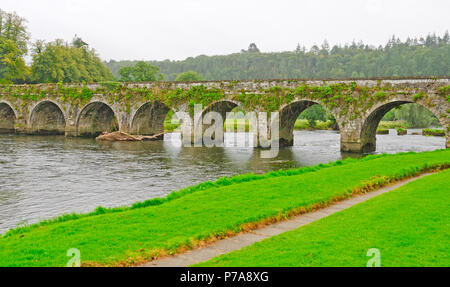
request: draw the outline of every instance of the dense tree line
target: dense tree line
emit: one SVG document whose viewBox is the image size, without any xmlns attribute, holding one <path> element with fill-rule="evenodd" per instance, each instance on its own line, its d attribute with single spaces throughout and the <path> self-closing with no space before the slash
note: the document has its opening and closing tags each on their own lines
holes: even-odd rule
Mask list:
<svg viewBox="0 0 450 287">
<path fill-rule="evenodd" d="M 255 44 L 251 44 L 248 50 L 244 50 L 239 53 L 221 56 L 206 56 L 190 57 L 182 61 L 149 61 L 148 63 L 158 67 L 161 73 L 165 74 L 165 80 L 175 80 L 178 74 L 191 70 L 201 74 L 207 80 L 235 80 L 258 79 L 293 78 L 331 78 L 407 76 L 441 76 L 450 74 L 450 37 L 448 32 L 441 36 L 431 35 L 417 39 L 408 38 L 404 42 L 394 36 L 389 40 L 385 46 L 374 47 L 361 42 L 330 47 L 326 40 L 320 47 L 312 46 L 309 50 L 299 45 L 294 51 L 275 53 L 261 53 Z M 117 77 L 120 67 L 135 65 L 135 61 L 117 61 L 112 60 L 105 63 Z"/>
<path fill-rule="evenodd" d="M 96 54 L 94 50 L 89 48 L 87 44 L 80 38 L 76 36 L 70 44 L 62 40 L 58 40 L 48 43 L 41 41 L 32 44 L 32 62 L 30 66 L 26 65 L 24 58 L 28 54 L 28 50 L 30 36 L 27 30 L 26 24 L 26 20 L 15 13 L 9 13 L 0 9 L 0 84 L 15 83 L 19 84 L 24 83 L 89 82 L 93 82 L 114 80 L 114 76 Z"/>
</svg>

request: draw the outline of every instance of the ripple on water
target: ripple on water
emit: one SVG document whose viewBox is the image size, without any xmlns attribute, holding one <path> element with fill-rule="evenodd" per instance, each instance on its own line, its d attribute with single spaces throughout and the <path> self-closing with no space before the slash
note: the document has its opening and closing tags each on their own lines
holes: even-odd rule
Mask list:
<svg viewBox="0 0 450 287">
<path fill-rule="evenodd" d="M 156 197 L 161 197 L 174 190 L 208 180 L 214 180 L 220 177 L 251 172 L 256 173 L 263 173 L 271 170 L 284 169 L 330 162 L 354 155 L 340 153 L 339 133 L 331 131 L 304 131 L 295 133 L 295 147 L 281 149 L 277 158 L 271 159 L 260 159 L 260 150 L 249 148 L 232 146 L 233 137 L 226 135 L 225 140 L 228 145 L 224 148 L 182 148 L 179 143 L 175 145 L 171 142 L 103 143 L 90 139 L 84 139 L 57 137 L 39 137 L 0 135 L 1 148 L 0 153 L 0 234 L 24 222 L 32 223 L 42 219 L 52 218 L 62 214 L 76 212 L 90 212 L 100 205 L 107 207 L 122 206 Z M 421 151 L 439 149 L 445 147 L 445 139 L 436 137 L 380 135 L 377 138 L 377 152 L 393 153 L 407 151 Z M 246 136 L 241 134 L 236 137 L 242 140 Z"/>
</svg>

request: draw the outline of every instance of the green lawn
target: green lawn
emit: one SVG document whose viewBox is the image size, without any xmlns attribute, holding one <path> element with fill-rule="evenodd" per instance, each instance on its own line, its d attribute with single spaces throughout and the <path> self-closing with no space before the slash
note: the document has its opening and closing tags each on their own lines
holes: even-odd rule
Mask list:
<svg viewBox="0 0 450 287">
<path fill-rule="evenodd" d="M 381 266 L 450 266 L 450 169 L 411 182 L 397 189 L 297 229 L 254 244 L 241 250 L 215 258 L 197 266 L 365 266 L 372 256 L 367 257 L 367 251 L 372 248 L 377 248 L 380 252 Z"/>
<path fill-rule="evenodd" d="M 263 222 L 280 220 L 291 214 L 304 212 L 314 207 L 324 206 L 338 199 L 350 196 L 355 192 L 366 190 L 391 181 L 420 173 L 420 171 L 450 165 L 450 149 L 431 152 L 370 156 L 359 160 L 349 159 L 330 164 L 287 171 L 271 172 L 265 175 L 245 175 L 221 179 L 214 183 L 208 182 L 173 193 L 162 199 L 155 199 L 126 208 L 108 209 L 100 208 L 92 214 L 64 216 L 49 222 L 13 230 L 0 238 L 0 266 L 64 266 L 67 261 L 66 253 L 69 248 L 78 248 L 81 253 L 81 260 L 86 265 L 131 265 L 148 260 L 156 255 L 188 249 L 202 241 L 217 238 L 240 231 L 252 225 Z"/>
</svg>

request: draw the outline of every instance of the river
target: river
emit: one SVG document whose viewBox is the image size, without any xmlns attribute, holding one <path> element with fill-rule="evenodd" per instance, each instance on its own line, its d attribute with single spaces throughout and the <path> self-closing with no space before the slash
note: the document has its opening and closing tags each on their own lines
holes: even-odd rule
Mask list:
<svg viewBox="0 0 450 287">
<path fill-rule="evenodd" d="M 281 149 L 278 156 L 273 159 L 261 159 L 259 149 L 236 147 L 231 147 L 233 138 L 229 133 L 225 138 L 227 148 L 181 148 L 178 134 L 167 135 L 165 142 L 98 142 L 92 139 L 69 138 L 53 136 L 32 136 L 0 135 L 0 233 L 4 233 L 11 228 L 68 213 L 90 212 L 99 206 L 109 207 L 129 205 L 135 202 L 165 195 L 172 191 L 201 182 L 242 173 L 262 173 L 272 170 L 292 168 L 330 162 L 355 155 L 340 153 L 339 134 L 333 131 L 295 131 L 295 147 Z M 392 130 L 390 135 L 377 135 L 377 153 L 394 153 L 406 151 L 421 151 L 445 148 L 445 139 L 438 137 L 426 137 L 418 135 L 397 136 Z"/>
</svg>

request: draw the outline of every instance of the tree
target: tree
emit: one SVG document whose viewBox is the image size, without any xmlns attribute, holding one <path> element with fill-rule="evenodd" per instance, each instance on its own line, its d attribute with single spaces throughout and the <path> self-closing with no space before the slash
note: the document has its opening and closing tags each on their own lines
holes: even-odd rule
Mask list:
<svg viewBox="0 0 450 287">
<path fill-rule="evenodd" d="M 76 35 L 75 35 L 74 39 L 72 41 L 72 46 L 79 48 L 85 47 L 86 46 L 87 48 L 88 44 L 81 39 L 81 38 Z"/>
<path fill-rule="evenodd" d="M 99 58 L 93 49 L 88 49 L 87 46 L 78 47 L 67 43 L 62 40 L 55 40 L 54 42 L 46 43 L 42 41 L 37 41 L 34 45 L 32 57 L 33 63 L 31 68 L 33 81 L 37 83 L 53 83 L 62 82 L 66 83 L 73 82 L 92 82 L 109 81 L 114 79 L 113 75 Z"/>
<path fill-rule="evenodd" d="M 309 124 L 311 128 L 314 128 L 316 124 L 316 121 L 326 121 L 327 119 L 327 113 L 325 109 L 321 106 L 317 104 L 316 104 L 305 110 L 300 114 L 299 118 L 308 120 Z"/>
<path fill-rule="evenodd" d="M 127 82 L 131 82 L 133 81 L 132 74 L 134 70 L 134 67 L 130 66 L 126 66 L 119 69 L 118 73 L 120 77 L 120 81 Z"/>
<path fill-rule="evenodd" d="M 17 15 L 15 12 L 11 13 L 8 13 L 0 9 L 0 37 L 13 41 L 24 56 L 28 51 L 28 44 L 30 36 L 27 30 L 26 24 L 26 20 Z"/>
<path fill-rule="evenodd" d="M 203 81 L 204 79 L 204 78 L 201 74 L 197 74 L 195 71 L 189 70 L 190 71 L 183 72 L 179 74 L 175 80 L 176 81 Z"/>
<path fill-rule="evenodd" d="M 25 81 L 26 77 L 29 73 L 29 71 L 25 64 L 24 60 L 22 57 L 22 53 L 14 42 L 10 40 L 0 37 L 0 83 L 4 84 L 22 81 Z"/>
<path fill-rule="evenodd" d="M 241 50 L 242 53 L 260 53 L 260 51 L 257 47 L 255 43 L 251 43 L 248 48 L 247 50 Z"/>
<path fill-rule="evenodd" d="M 420 105 L 414 103 L 412 104 L 406 104 L 401 106 L 397 109 L 394 109 L 395 119 L 399 120 L 403 120 L 409 124 L 411 128 L 424 128 L 428 127 L 432 125 L 439 126 L 440 124 L 438 120 L 433 113 L 424 107 Z"/>
<path fill-rule="evenodd" d="M 159 68 L 151 65 L 142 61 L 138 61 L 134 66 L 129 66 L 123 67 L 117 72 L 120 76 L 120 81 L 129 82 L 133 81 L 134 82 L 138 82 L 159 81 L 164 79 L 163 75 L 159 72 Z"/>
<path fill-rule="evenodd" d="M 0 83 L 20 83 L 24 81 L 29 74 L 29 71 L 25 64 L 24 57 L 27 54 L 28 48 L 29 35 L 25 24 L 26 20 L 20 17 L 15 13 L 7 13 L 0 9 Z"/>
</svg>

